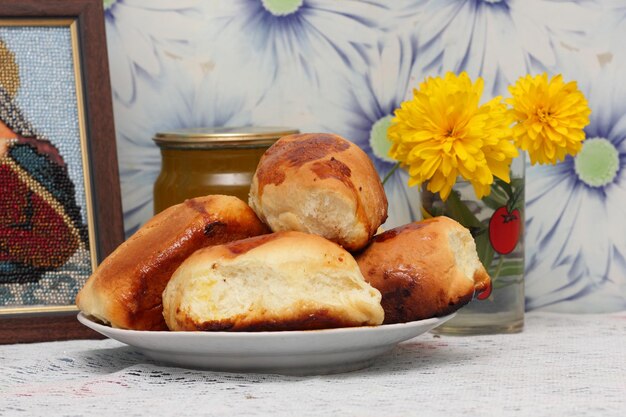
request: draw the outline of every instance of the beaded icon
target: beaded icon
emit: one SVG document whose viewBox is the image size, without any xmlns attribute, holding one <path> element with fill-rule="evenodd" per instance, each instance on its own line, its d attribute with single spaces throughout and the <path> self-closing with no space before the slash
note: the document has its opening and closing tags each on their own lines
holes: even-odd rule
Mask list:
<svg viewBox="0 0 626 417">
<path fill-rule="evenodd" d="M 77 143 L 65 147 L 79 152 L 70 159 L 80 161 L 80 136 L 76 133 L 78 128 L 65 129 L 68 134 L 57 138 L 42 133 L 37 124 L 41 116 L 30 119 L 30 114 L 43 114 L 47 124 L 60 126 L 60 132 L 78 117 L 62 118 L 51 111 L 49 115 L 36 109 L 43 109 L 41 100 L 50 99 L 37 92 L 47 85 L 54 85 L 55 79 L 36 78 L 47 71 L 29 72 L 27 80 L 20 78 L 20 63 L 34 60 L 28 42 L 12 47 L 2 36 L 18 40 L 23 37 L 37 41 L 38 32 L 45 33 L 46 29 L 61 30 L 62 28 L 18 28 L 0 31 L 0 306 L 12 306 L 50 304 L 72 304 L 77 290 L 91 273 L 88 236 L 83 206 L 86 196 L 78 194 L 73 177 L 82 177 L 82 164 L 68 164 L 58 143 L 63 140 L 71 140 Z M 35 92 L 20 94 L 37 82 L 41 83 Z M 73 73 L 70 65 L 66 82 L 72 82 Z M 50 71 L 50 78 L 58 76 L 58 72 Z M 71 54 L 71 42 L 66 46 Z M 77 113 L 75 101 L 72 113 Z M 84 195 L 84 185 L 80 188 Z"/>
</svg>

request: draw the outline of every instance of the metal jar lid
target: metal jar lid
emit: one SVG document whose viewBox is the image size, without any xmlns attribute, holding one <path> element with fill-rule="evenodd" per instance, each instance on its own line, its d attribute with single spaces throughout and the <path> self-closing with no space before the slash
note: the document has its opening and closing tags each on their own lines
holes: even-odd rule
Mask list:
<svg viewBox="0 0 626 417">
<path fill-rule="evenodd" d="M 282 136 L 299 133 L 299 130 L 282 127 L 265 127 L 250 126 L 246 127 L 226 127 L 204 128 L 193 128 L 157 133 L 153 139 L 158 146 L 163 149 L 200 149 L 223 148 L 251 148 L 267 146 L 271 145 Z"/>
</svg>

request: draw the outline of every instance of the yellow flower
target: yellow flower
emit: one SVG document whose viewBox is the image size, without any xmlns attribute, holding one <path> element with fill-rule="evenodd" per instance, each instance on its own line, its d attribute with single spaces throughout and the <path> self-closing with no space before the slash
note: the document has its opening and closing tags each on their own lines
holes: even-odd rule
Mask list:
<svg viewBox="0 0 626 417">
<path fill-rule="evenodd" d="M 542 164 L 550 163 L 554 164 L 565 159 L 566 154 L 574 156 L 581 150 L 585 134 L 583 129 L 589 122 L 590 109 L 584 96 L 577 88 L 576 82 L 565 83 L 560 75 L 555 76 L 549 81 L 546 73 L 533 77 L 529 75 L 520 78 L 515 85 L 508 87 L 512 97 L 506 100 L 513 108 L 509 110 L 516 123 L 513 128 L 513 134 L 516 145 L 521 149 L 527 151 L 533 165 L 538 162 Z"/>
<path fill-rule="evenodd" d="M 449 71 L 444 77 L 429 78 L 416 89 L 412 100 L 404 102 L 395 112 L 395 117 L 388 131 L 388 136 L 392 144 L 389 155 L 407 168 L 410 176 L 409 185 L 420 185 L 428 181 L 427 189 L 434 193 L 439 192 L 443 201 L 447 198 L 459 175 L 471 182 L 478 198 L 488 195 L 495 176 L 509 183 L 509 172 L 511 160 L 519 154 L 511 141 L 510 132 L 511 119 L 500 96 L 483 105 L 479 105 L 484 81 L 480 78 L 473 84 L 466 72 L 457 76 Z"/>
</svg>

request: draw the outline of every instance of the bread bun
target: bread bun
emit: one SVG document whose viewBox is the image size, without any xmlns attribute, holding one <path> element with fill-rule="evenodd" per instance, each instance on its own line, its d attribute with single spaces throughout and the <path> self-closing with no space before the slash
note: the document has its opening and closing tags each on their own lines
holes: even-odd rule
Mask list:
<svg viewBox="0 0 626 417">
<path fill-rule="evenodd" d="M 305 330 L 382 324 L 383 311 L 380 305 L 380 293 L 365 282 L 357 264 L 352 255 L 337 245 L 319 236 L 297 232 L 280 232 L 198 250 L 179 267 L 163 293 L 163 313 L 170 331 L 262 331 Z"/>
<path fill-rule="evenodd" d="M 245 203 L 236 197 L 216 195 L 188 200 L 169 208 L 155 216 L 102 262 L 76 297 L 78 308 L 85 313 L 114 327 L 138 330 L 167 330 L 163 317 L 161 295 L 172 274 L 181 263 L 197 249 L 270 232 Z"/>
<path fill-rule="evenodd" d="M 354 251 L 364 247 L 387 217 L 387 200 L 379 177 L 370 159 L 359 147 L 337 135 L 320 133 L 284 136 L 268 149 L 261 159 L 251 185 L 249 203 L 260 218 L 270 226 L 273 231 L 301 231 L 320 235 L 341 245 L 349 251 Z"/>
<path fill-rule="evenodd" d="M 455 311 L 470 301 L 475 292 L 480 292 L 487 289 L 490 279 L 477 255 L 474 241 L 468 230 L 455 221 L 446 217 L 438 217 L 424 221 L 413 223 L 387 231 L 374 237 L 372 242 L 356 259 L 366 280 L 381 292 L 386 324 L 405 322 L 446 315 Z"/>
</svg>

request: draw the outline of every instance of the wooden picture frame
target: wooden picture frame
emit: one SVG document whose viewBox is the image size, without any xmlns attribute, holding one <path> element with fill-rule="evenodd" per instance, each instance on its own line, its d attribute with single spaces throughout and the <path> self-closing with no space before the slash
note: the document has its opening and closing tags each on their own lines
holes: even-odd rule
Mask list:
<svg viewBox="0 0 626 417">
<path fill-rule="evenodd" d="M 100 337 L 77 321 L 74 296 L 94 268 L 123 241 L 124 235 L 103 10 L 102 0 L 1 0 L 0 9 L 0 101 L 0 159 L 1 191 L 16 197 L 0 197 L 0 286 L 0 343 L 15 343 Z M 54 282 L 56 276 L 63 278 L 64 286 Z M 58 128 L 62 135 L 52 134 Z M 64 153 L 62 147 L 72 150 Z M 37 73 L 38 65 L 44 67 Z M 64 89 L 58 85 L 71 86 Z"/>
</svg>

